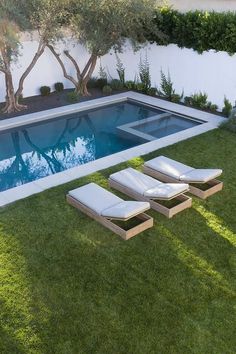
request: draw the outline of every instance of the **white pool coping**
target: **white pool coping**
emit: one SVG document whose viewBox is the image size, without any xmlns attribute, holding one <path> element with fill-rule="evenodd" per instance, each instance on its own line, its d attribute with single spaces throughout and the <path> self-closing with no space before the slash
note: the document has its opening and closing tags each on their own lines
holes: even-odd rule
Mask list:
<svg viewBox="0 0 236 354">
<path fill-rule="evenodd" d="M 80 103 L 52 109 L 44 111 L 16 117 L 0 121 L 0 132 L 10 129 L 22 126 L 36 123 L 66 115 L 87 110 L 102 107 L 114 103 L 122 102 L 128 99 L 134 100 L 160 108 L 204 121 L 205 123 L 156 140 L 151 141 L 123 151 L 72 168 L 56 174 L 45 177 L 29 183 L 0 192 L 0 208 L 16 201 L 41 192 L 48 189 L 71 181 L 90 174 L 129 160 L 132 158 L 144 155 L 162 148 L 204 133 L 217 128 L 225 119 L 220 116 L 198 110 L 135 92 L 130 91 L 106 97 L 96 99 Z"/>
</svg>

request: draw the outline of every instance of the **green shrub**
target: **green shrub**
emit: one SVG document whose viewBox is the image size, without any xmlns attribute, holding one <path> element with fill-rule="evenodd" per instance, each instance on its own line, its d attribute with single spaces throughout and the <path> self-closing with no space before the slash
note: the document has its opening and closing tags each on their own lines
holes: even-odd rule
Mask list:
<svg viewBox="0 0 236 354">
<path fill-rule="evenodd" d="M 224 98 L 224 106 L 222 110 L 222 113 L 227 117 L 229 117 L 233 107 L 232 106 L 232 105 L 229 100 L 225 97 Z"/>
<path fill-rule="evenodd" d="M 183 96 L 183 93 L 182 95 L 176 94 L 172 94 L 171 99 L 170 98 L 171 102 L 175 103 L 179 103 L 181 100 Z"/>
<path fill-rule="evenodd" d="M 236 51 L 236 12 L 221 12 L 191 11 L 182 13 L 169 7 L 164 7 L 159 11 L 157 11 L 154 20 L 154 24 L 155 30 L 147 34 L 147 38 L 151 43 L 155 42 L 160 45 L 175 44 L 181 48 L 191 48 L 200 53 L 213 49 L 217 51 L 225 51 L 233 55 Z"/>
<path fill-rule="evenodd" d="M 206 93 L 198 92 L 200 93 L 196 93 L 190 96 L 186 96 L 184 99 L 184 103 L 188 106 L 189 106 L 200 109 L 207 110 L 208 110 L 214 113 L 217 111 L 218 107 L 217 105 L 212 103 L 213 102 L 208 101 L 208 96 Z"/>
<path fill-rule="evenodd" d="M 191 96 L 185 96 L 184 99 L 184 104 L 188 106 L 191 106 Z"/>
<path fill-rule="evenodd" d="M 222 123 L 220 127 L 229 131 L 236 133 L 236 112 L 232 111 L 231 113 L 231 117 L 226 120 L 226 122 Z"/>
<path fill-rule="evenodd" d="M 107 79 L 103 78 L 100 78 L 96 80 L 96 87 L 100 89 L 104 89 L 102 88 L 107 85 Z"/>
<path fill-rule="evenodd" d="M 64 84 L 62 82 L 58 82 L 56 83 L 55 83 L 54 87 L 56 92 L 60 93 L 61 92 L 64 90 Z"/>
<path fill-rule="evenodd" d="M 196 93 L 190 96 L 185 97 L 184 101 L 186 105 L 201 109 L 205 109 L 207 108 L 208 100 L 207 102 L 208 95 L 206 93 L 198 92 L 200 93 Z"/>
<path fill-rule="evenodd" d="M 110 95 L 112 93 L 112 89 L 109 85 L 105 85 L 102 90 L 103 92 L 103 94 L 108 95 Z"/>
<path fill-rule="evenodd" d="M 98 87 L 97 86 L 97 78 L 93 77 L 92 79 L 91 77 L 87 84 L 87 88 L 89 89 Z"/>
<path fill-rule="evenodd" d="M 135 90 L 136 88 L 136 82 L 131 80 L 125 82 L 125 87 L 129 90 Z"/>
<path fill-rule="evenodd" d="M 171 101 L 176 103 L 180 102 L 183 96 L 183 94 L 181 95 L 177 94 L 174 89 L 172 80 L 171 79 L 169 71 L 167 77 L 161 69 L 161 82 L 160 86 L 161 88 L 162 89 L 158 90 L 158 95 Z"/>
<path fill-rule="evenodd" d="M 75 103 L 79 101 L 79 95 L 76 91 L 72 91 L 72 92 L 67 93 L 67 101 L 70 103 Z"/>
<path fill-rule="evenodd" d="M 147 91 L 146 92 L 146 87 L 144 83 L 140 82 L 138 82 L 137 84 L 136 82 L 135 89 L 136 90 L 139 92 L 146 93 Z"/>
<path fill-rule="evenodd" d="M 124 89 L 124 85 L 123 84 L 120 80 L 116 79 L 112 79 L 114 80 L 111 80 L 110 85 L 113 90 L 120 90 Z"/>
<path fill-rule="evenodd" d="M 213 104 L 209 101 L 207 104 L 207 109 L 210 109 L 208 110 L 214 113 L 217 111 L 218 107 L 216 104 Z"/>
<path fill-rule="evenodd" d="M 49 86 L 44 86 L 40 87 L 40 92 L 42 96 L 46 96 L 50 95 L 51 89 Z"/>
<path fill-rule="evenodd" d="M 157 88 L 155 87 L 150 87 L 148 90 L 147 94 L 151 96 L 156 96 L 157 92 Z"/>
</svg>

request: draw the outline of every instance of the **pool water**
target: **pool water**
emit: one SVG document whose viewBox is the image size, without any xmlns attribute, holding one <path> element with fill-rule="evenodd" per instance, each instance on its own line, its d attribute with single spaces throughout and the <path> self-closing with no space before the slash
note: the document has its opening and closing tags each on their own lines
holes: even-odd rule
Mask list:
<svg viewBox="0 0 236 354">
<path fill-rule="evenodd" d="M 147 118 L 162 112 L 161 110 L 149 107 L 132 102 L 124 102 L 97 109 L 73 114 L 30 126 L 23 126 L 14 130 L 4 133 L 0 133 L 0 192 L 38 179 L 97 159 L 138 145 L 139 143 L 117 135 L 116 127 L 126 123 Z"/>
<path fill-rule="evenodd" d="M 183 130 L 191 128 L 200 124 L 202 124 L 199 122 L 194 120 L 188 119 L 172 114 L 171 114 L 167 117 L 165 117 L 154 120 L 152 122 L 148 122 L 140 123 L 134 129 L 150 135 L 154 137 L 155 138 L 161 138 L 168 135 L 176 133 Z"/>
<path fill-rule="evenodd" d="M 128 124 L 137 121 L 139 129 L 146 131 L 152 131 L 156 138 L 176 132 L 175 122 L 163 126 L 154 122 L 150 125 L 145 123 L 149 118 L 165 113 L 163 110 L 142 104 L 135 101 L 125 101 L 120 103 L 114 104 L 99 108 L 71 114 L 28 126 L 25 125 L 18 128 L 0 133 L 0 192 L 51 175 L 124 150 L 131 148 L 140 144 L 138 137 L 132 138 L 126 134 L 119 134 L 117 127 Z M 186 124 L 192 126 L 191 120 L 185 119 L 185 127 L 181 128 L 186 130 Z"/>
</svg>

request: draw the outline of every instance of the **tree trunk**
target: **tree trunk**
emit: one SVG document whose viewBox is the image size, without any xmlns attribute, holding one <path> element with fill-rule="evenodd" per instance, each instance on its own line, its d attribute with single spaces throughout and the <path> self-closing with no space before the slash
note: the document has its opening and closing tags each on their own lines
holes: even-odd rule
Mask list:
<svg viewBox="0 0 236 354">
<path fill-rule="evenodd" d="M 46 43 L 42 40 L 40 40 L 37 51 L 36 52 L 31 62 L 22 75 L 19 81 L 18 88 L 15 94 L 16 100 L 18 104 L 19 100 L 19 99 L 22 94 L 23 90 L 24 82 L 27 77 L 30 73 L 36 64 L 37 62 L 44 52 L 46 45 Z"/>
<path fill-rule="evenodd" d="M 96 66 L 97 60 L 97 55 L 92 54 L 88 62 L 89 64 L 87 68 L 86 69 L 88 70 L 84 70 L 83 74 L 82 72 L 79 88 L 80 86 L 80 94 L 83 96 L 88 96 L 92 95 L 88 92 L 87 85 L 89 80 L 90 80 Z"/>
<path fill-rule="evenodd" d="M 52 53 L 54 55 L 58 62 L 62 70 L 64 77 L 73 83 L 77 91 L 78 84 L 78 81 L 74 79 L 71 75 L 68 74 L 65 66 L 60 56 L 60 53 L 59 55 L 51 44 L 47 44 L 47 46 Z"/>
<path fill-rule="evenodd" d="M 18 103 L 16 98 L 15 95 L 13 83 L 12 75 L 10 70 L 7 70 L 5 74 L 6 92 L 6 102 L 5 107 L 4 107 L 2 112 L 5 113 L 10 113 L 20 111 L 26 108 L 27 107 Z"/>
<path fill-rule="evenodd" d="M 83 96 L 91 96 L 91 95 L 88 90 L 87 87 L 87 83 L 82 80 L 81 80 L 80 84 L 77 90 L 78 93 Z"/>
<path fill-rule="evenodd" d="M 3 109 L 2 113 L 10 113 L 20 111 L 28 107 L 25 105 L 19 104 L 19 100 L 23 90 L 24 81 L 34 67 L 36 63 L 43 53 L 47 44 L 42 40 L 40 40 L 37 51 L 28 67 L 27 67 L 25 71 L 20 78 L 17 91 L 15 92 L 13 84 L 10 61 L 7 53 L 5 49 L 2 49 L 1 52 L 4 64 L 4 68 L 1 69 L 5 76 L 6 90 L 6 103 Z"/>
<path fill-rule="evenodd" d="M 50 50 L 57 60 L 63 72 L 64 77 L 70 81 L 71 82 L 72 82 L 75 87 L 76 92 L 83 96 L 90 96 L 90 92 L 89 94 L 87 87 L 87 84 L 93 73 L 96 66 L 97 60 L 97 55 L 92 53 L 82 72 L 81 74 L 81 72 L 78 64 L 76 60 L 72 57 L 68 51 L 63 52 L 71 62 L 73 65 L 76 71 L 77 77 L 77 79 L 68 74 L 64 63 L 60 56 L 61 55 L 57 53 L 54 48 L 51 44 L 47 44 L 47 46 Z"/>
</svg>

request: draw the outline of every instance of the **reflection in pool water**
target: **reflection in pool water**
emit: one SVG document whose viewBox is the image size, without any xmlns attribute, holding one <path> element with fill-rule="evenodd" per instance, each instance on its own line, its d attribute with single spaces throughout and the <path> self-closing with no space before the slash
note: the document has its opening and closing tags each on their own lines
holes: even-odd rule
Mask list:
<svg viewBox="0 0 236 354">
<path fill-rule="evenodd" d="M 123 102 L 94 110 L 68 115 L 63 117 L 39 124 L 30 126 L 24 126 L 15 130 L 0 134 L 0 191 L 24 184 L 38 179 L 88 162 L 129 148 L 138 145 L 139 143 L 117 135 L 116 126 L 138 120 L 144 119 L 162 112 L 160 110 L 148 107 L 132 102 Z"/>
</svg>

